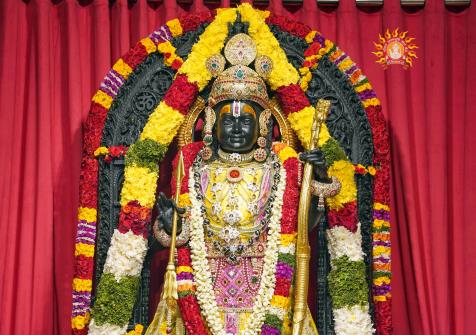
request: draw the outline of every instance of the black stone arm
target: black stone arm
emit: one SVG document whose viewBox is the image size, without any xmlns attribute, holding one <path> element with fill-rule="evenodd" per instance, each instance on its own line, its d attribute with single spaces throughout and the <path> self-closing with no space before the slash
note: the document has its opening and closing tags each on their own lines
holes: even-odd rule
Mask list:
<svg viewBox="0 0 476 335">
<path fill-rule="evenodd" d="M 315 180 L 321 183 L 332 183 L 332 179 L 328 175 L 327 171 L 328 169 L 323 152 L 319 149 L 314 149 L 299 154 L 299 159 L 304 162 L 310 162 L 313 166 L 313 174 Z M 324 211 L 318 209 L 317 202 L 318 204 L 318 198 L 314 195 L 311 200 L 311 205 L 309 210 L 308 225 L 309 232 L 311 232 L 318 224 L 321 220 L 323 215 L 324 215 Z"/>
<path fill-rule="evenodd" d="M 185 214 L 186 210 L 185 208 L 178 207 L 173 199 L 168 199 L 164 193 L 160 192 L 156 202 L 156 207 L 158 211 L 157 222 L 158 220 L 158 229 L 164 230 L 167 234 L 172 235 L 172 226 L 173 216 L 175 209 L 179 215 Z M 181 220 L 177 220 L 177 235 L 181 234 L 182 227 Z"/>
</svg>

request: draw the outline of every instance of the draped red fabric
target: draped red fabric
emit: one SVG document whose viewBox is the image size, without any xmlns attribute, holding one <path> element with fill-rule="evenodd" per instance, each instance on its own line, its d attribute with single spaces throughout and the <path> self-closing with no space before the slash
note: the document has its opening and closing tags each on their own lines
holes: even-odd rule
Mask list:
<svg viewBox="0 0 476 335">
<path fill-rule="evenodd" d="M 366 74 L 381 100 L 391 133 L 393 186 L 392 190 L 393 250 L 393 311 L 395 334 L 476 334 L 474 319 L 476 293 L 471 284 L 476 283 L 476 252 L 472 244 L 476 234 L 472 213 L 476 205 L 476 132 L 475 93 L 476 68 L 471 64 L 476 55 L 476 7 L 457 12 L 446 9 L 442 0 L 429 0 L 423 10 L 404 11 L 397 0 L 387 1 L 380 10 L 361 10 L 350 0 L 342 1 L 337 10 L 320 10 L 314 0 L 305 0 L 302 7 L 283 8 L 281 1 L 272 1 L 268 9 L 280 14 L 287 14 L 316 28 L 347 52 Z M 0 161 L 2 165 L 0 179 L 0 334 L 70 334 L 71 284 L 73 273 L 73 251 L 83 122 L 87 114 L 91 96 L 114 61 L 157 26 L 187 10 L 201 10 L 206 7 L 198 1 L 186 9 L 169 0 L 156 5 L 140 0 L 133 4 L 118 0 L 111 6 L 104 0 L 27 1 L 3 0 L 0 4 Z M 376 62 L 374 41 L 378 41 L 378 34 L 397 27 L 415 38 L 417 58 L 410 70 L 394 64 L 385 70 Z"/>
</svg>

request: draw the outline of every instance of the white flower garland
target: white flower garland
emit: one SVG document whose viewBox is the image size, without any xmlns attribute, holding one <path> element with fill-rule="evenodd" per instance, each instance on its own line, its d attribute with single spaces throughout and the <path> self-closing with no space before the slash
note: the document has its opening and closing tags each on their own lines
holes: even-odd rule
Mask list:
<svg viewBox="0 0 476 335">
<path fill-rule="evenodd" d="M 197 294 L 197 299 L 200 305 L 202 311 L 206 311 L 205 318 L 213 335 L 227 335 L 223 322 L 220 317 L 218 307 L 215 299 L 212 282 L 209 274 L 211 273 L 207 259 L 207 253 L 204 235 L 204 220 L 201 211 L 201 201 L 198 200 L 196 195 L 193 167 L 190 168 L 189 189 L 189 194 L 192 207 L 190 223 L 191 227 L 191 233 L 190 244 L 192 265 L 194 270 L 194 278 L 196 282 Z M 279 171 L 280 179 L 277 188 L 275 200 L 272 207 L 271 216 L 269 224 L 269 232 L 264 259 L 262 277 L 259 290 L 254 304 L 252 312 L 244 331 L 240 334 L 247 335 L 255 335 L 259 332 L 264 320 L 265 314 L 269 308 L 271 299 L 273 295 L 276 281 L 275 276 L 276 264 L 278 260 L 278 254 L 280 235 L 280 225 L 282 212 L 283 196 L 285 188 L 286 176 L 286 172 L 281 164 Z"/>
<path fill-rule="evenodd" d="M 127 331 L 127 325 L 120 327 L 116 325 L 112 325 L 107 323 L 102 325 L 96 325 L 94 319 L 92 319 L 89 325 L 89 330 L 88 334 L 91 335 L 122 335 L 126 333 Z"/>
<path fill-rule="evenodd" d="M 368 305 L 363 306 L 355 305 L 351 307 L 346 307 L 333 310 L 335 323 L 335 333 L 341 335 L 360 335 L 373 334 L 375 331 L 372 326 L 372 324 L 369 313 L 369 309 Z"/>
<path fill-rule="evenodd" d="M 375 332 L 370 316 L 368 303 L 362 306 L 358 305 L 336 309 L 333 309 L 335 325 L 334 330 L 337 335 L 369 335 Z M 328 248 L 331 260 L 346 256 L 352 261 L 363 261 L 363 254 L 362 247 L 361 225 L 359 222 L 355 234 L 346 228 L 341 226 L 337 226 L 327 230 L 327 236 Z"/>
<path fill-rule="evenodd" d="M 107 258 L 104 267 L 104 273 L 109 273 L 114 275 L 116 280 L 117 281 L 126 276 L 133 276 L 135 277 L 140 275 L 142 268 L 143 260 L 147 251 L 147 240 L 141 235 L 135 235 L 131 230 L 124 234 L 115 229 L 111 241 L 111 245 L 108 251 Z"/>
<path fill-rule="evenodd" d="M 363 260 L 362 241 L 360 230 L 360 223 L 358 223 L 358 227 L 355 233 L 351 232 L 346 228 L 342 226 L 336 226 L 332 228 L 327 230 L 327 237 L 329 253 L 332 259 L 339 258 L 343 256 L 347 256 L 351 261 L 359 261 Z"/>
</svg>

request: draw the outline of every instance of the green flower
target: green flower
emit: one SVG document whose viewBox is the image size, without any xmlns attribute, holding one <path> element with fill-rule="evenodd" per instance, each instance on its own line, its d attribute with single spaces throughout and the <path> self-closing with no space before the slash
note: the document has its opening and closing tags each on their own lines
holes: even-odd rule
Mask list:
<svg viewBox="0 0 476 335">
<path fill-rule="evenodd" d="M 356 305 L 363 305 L 368 303 L 368 290 L 365 269 L 365 265 L 363 261 L 350 261 L 347 256 L 343 256 L 332 261 L 332 269 L 328 277 L 328 282 L 334 308 L 350 307 Z"/>
<path fill-rule="evenodd" d="M 120 326 L 128 324 L 138 291 L 140 278 L 128 276 L 121 278 L 118 283 L 113 275 L 109 273 L 104 273 L 101 278 L 97 289 L 98 293 L 92 312 L 92 317 L 94 318 L 97 325 L 102 325 L 107 323 Z"/>
</svg>

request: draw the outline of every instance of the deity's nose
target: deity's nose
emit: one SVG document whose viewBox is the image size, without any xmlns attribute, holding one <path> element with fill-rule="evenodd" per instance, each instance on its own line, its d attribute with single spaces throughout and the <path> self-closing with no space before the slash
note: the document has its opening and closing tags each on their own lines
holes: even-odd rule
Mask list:
<svg viewBox="0 0 476 335">
<path fill-rule="evenodd" d="M 234 121 L 233 119 L 233 123 L 232 132 L 235 133 L 240 133 L 241 131 L 241 126 L 240 121 L 237 117 Z"/>
</svg>

